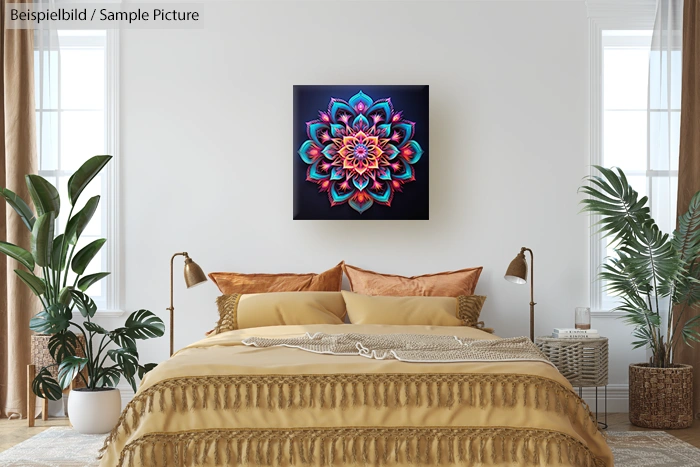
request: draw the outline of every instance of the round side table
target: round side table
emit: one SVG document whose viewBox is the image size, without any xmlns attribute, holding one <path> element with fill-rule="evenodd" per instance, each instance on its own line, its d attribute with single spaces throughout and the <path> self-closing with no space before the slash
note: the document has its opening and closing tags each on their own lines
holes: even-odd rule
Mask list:
<svg viewBox="0 0 700 467">
<path fill-rule="evenodd" d="M 598 422 L 607 429 L 607 395 L 608 373 L 608 338 L 556 338 L 543 336 L 535 338 L 535 342 L 538 347 L 571 384 L 579 389 L 579 395 L 582 396 L 582 387 L 595 387 L 596 405 L 595 409 L 596 419 L 598 419 L 598 387 L 604 387 L 604 422 Z"/>
</svg>

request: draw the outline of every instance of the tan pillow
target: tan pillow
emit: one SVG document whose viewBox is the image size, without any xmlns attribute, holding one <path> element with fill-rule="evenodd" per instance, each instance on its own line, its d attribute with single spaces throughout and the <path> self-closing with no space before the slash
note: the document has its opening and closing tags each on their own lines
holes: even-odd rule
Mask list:
<svg viewBox="0 0 700 467">
<path fill-rule="evenodd" d="M 347 291 L 342 291 L 350 322 L 354 324 L 416 325 L 451 326 L 468 326 L 483 329 L 483 323 L 478 320 L 480 311 L 486 298 L 485 296 L 435 297 L 396 297 L 363 295 Z"/>
<path fill-rule="evenodd" d="M 271 274 L 256 273 L 250 274 L 231 272 L 214 272 L 209 274 L 210 279 L 214 282 L 223 294 L 246 294 L 276 292 L 321 291 L 341 291 L 342 270 L 341 263 L 329 270 L 318 274 L 314 273 L 302 274 L 289 273 Z"/>
<path fill-rule="evenodd" d="M 345 303 L 340 292 L 281 292 L 277 293 L 251 294 L 232 294 L 220 296 L 217 300 L 220 317 L 215 330 L 210 335 L 232 330 L 258 327 L 282 325 L 327 324 L 342 324 L 346 313 Z"/>
<path fill-rule="evenodd" d="M 456 297 L 462 295 L 473 295 L 475 289 L 483 267 L 478 267 L 448 272 L 409 277 L 373 272 L 349 265 L 343 264 L 344 271 L 348 278 L 352 291 L 367 295 L 396 296 L 429 296 Z"/>
</svg>

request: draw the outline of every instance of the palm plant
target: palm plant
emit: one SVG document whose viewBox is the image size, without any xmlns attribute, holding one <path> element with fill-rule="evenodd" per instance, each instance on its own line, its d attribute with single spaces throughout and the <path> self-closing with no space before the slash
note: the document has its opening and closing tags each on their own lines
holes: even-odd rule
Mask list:
<svg viewBox="0 0 700 467">
<path fill-rule="evenodd" d="M 92 321 L 98 307 L 85 292 L 94 284 L 110 274 L 106 271 L 85 275 L 85 270 L 107 240 L 99 239 L 86 245 L 76 252 L 78 241 L 98 208 L 100 196 L 91 197 L 78 212 L 74 214 L 80 195 L 110 160 L 109 155 L 91 157 L 68 180 L 69 216 L 63 233 L 54 236 L 61 205 L 59 193 L 51 183 L 39 175 L 27 175 L 25 179 L 36 213 L 29 206 L 26 201 L 7 188 L 0 188 L 0 194 L 19 216 L 31 233 L 31 251 L 10 243 L 0 241 L 0 252 L 17 261 L 24 269 L 14 269 L 17 275 L 41 301 L 43 309 L 30 320 L 30 328 L 35 332 L 52 335 L 47 347 L 56 363 L 40 369 L 32 384 L 34 393 L 52 400 L 61 399 L 63 389 L 67 388 L 76 376 L 80 376 L 89 390 L 117 386 L 122 374 L 136 391 L 136 376 L 142 377 L 155 364 L 139 365 L 136 340 L 162 336 L 165 330 L 161 320 L 148 310 L 139 310 L 131 314 L 123 327 L 108 331 Z M 73 313 L 76 309 L 86 320 L 81 325 L 73 320 Z M 49 368 L 58 366 L 58 381 L 52 377 Z M 82 333 L 83 340 L 77 338 L 75 331 Z M 69 279 L 69 269 L 75 274 Z M 111 344 L 116 344 L 116 348 L 109 348 Z"/>
<path fill-rule="evenodd" d="M 595 225 L 614 247 L 616 256 L 608 258 L 598 277 L 605 281 L 607 290 L 618 297 L 621 303 L 613 311 L 624 311 L 626 321 L 634 327 L 633 335 L 637 340 L 632 343 L 634 348 L 647 347 L 651 349 L 650 367 L 672 367 L 674 350 L 681 341 L 688 345 L 700 341 L 700 315 L 688 320 L 684 313 L 700 304 L 700 191 L 692 198 L 687 212 L 678 218 L 678 227 L 671 235 L 661 232 L 650 214 L 646 196 L 641 198 L 629 184 L 623 171 L 619 168 L 611 169 L 595 166 L 600 174 L 587 177 L 589 184 L 578 189 L 590 197 L 581 201 L 584 211 L 601 217 Z M 664 314 L 666 323 L 662 325 Z"/>
</svg>

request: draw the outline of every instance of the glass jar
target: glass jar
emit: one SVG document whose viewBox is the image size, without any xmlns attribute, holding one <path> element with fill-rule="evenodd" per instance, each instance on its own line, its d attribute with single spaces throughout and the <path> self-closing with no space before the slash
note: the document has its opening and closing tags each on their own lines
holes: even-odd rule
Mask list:
<svg viewBox="0 0 700 467">
<path fill-rule="evenodd" d="M 575 328 L 578 329 L 587 330 L 591 328 L 591 321 L 590 308 L 586 307 L 576 307 L 575 310 Z"/>
</svg>

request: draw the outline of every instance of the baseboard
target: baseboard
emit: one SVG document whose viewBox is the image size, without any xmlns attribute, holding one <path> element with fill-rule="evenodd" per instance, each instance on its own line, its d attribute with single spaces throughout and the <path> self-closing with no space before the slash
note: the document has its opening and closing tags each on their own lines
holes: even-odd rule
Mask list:
<svg viewBox="0 0 700 467">
<path fill-rule="evenodd" d="M 128 382 L 123 381 L 118 384 L 117 388 L 120 392 L 121 398 L 122 410 L 130 402 L 134 395 L 134 392 L 131 386 Z"/>
<path fill-rule="evenodd" d="M 629 400 L 629 389 L 627 384 L 611 384 L 607 386 L 607 413 L 624 413 L 628 412 Z M 592 412 L 595 413 L 596 405 L 595 388 L 583 388 L 582 394 L 584 399 L 588 404 Z M 599 419 L 602 419 L 602 415 L 605 410 L 605 388 L 598 388 L 598 407 Z"/>
<path fill-rule="evenodd" d="M 607 413 L 624 413 L 628 412 L 629 397 L 627 384 L 611 384 L 607 386 Z M 132 388 L 128 383 L 122 382 L 116 387 L 121 391 L 122 409 L 130 402 L 134 395 Z M 595 388 L 583 388 L 582 393 L 584 399 L 594 413 L 596 409 Z M 601 419 L 605 408 L 605 388 L 598 388 L 598 411 Z"/>
</svg>

